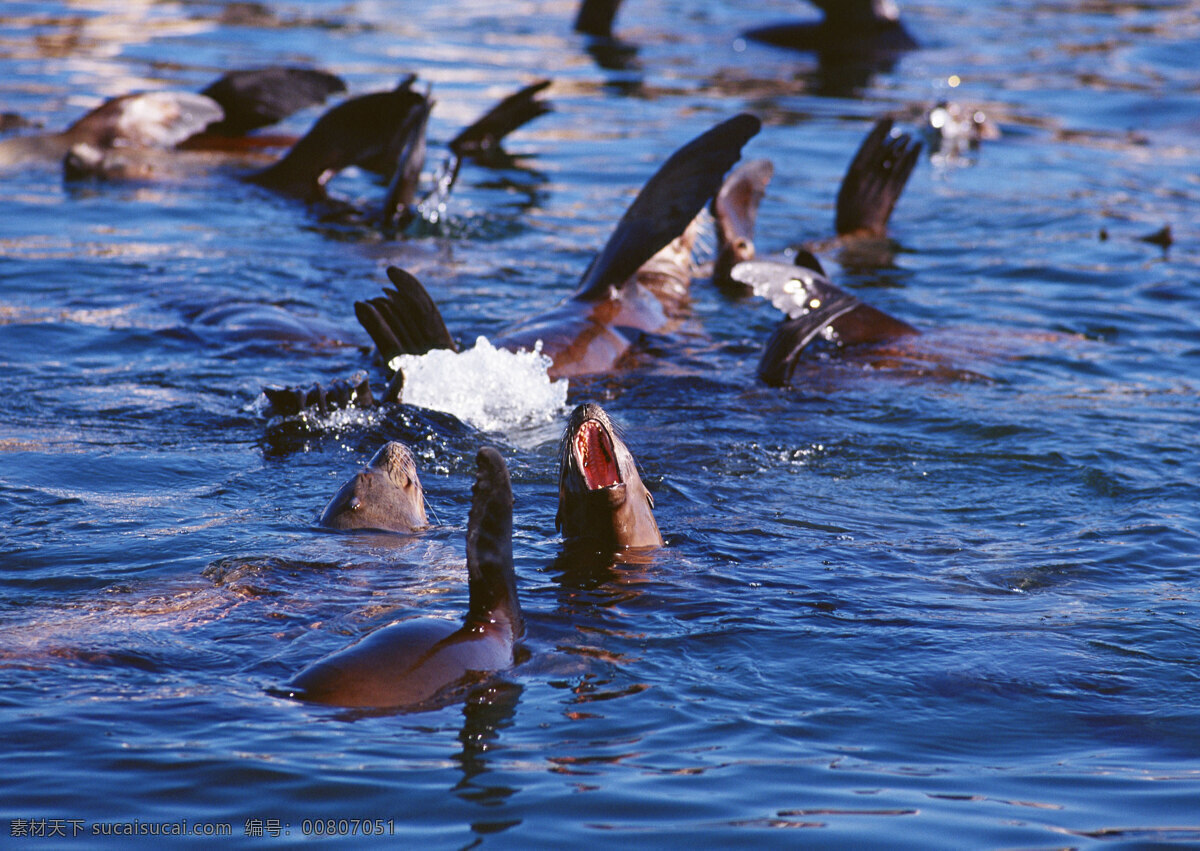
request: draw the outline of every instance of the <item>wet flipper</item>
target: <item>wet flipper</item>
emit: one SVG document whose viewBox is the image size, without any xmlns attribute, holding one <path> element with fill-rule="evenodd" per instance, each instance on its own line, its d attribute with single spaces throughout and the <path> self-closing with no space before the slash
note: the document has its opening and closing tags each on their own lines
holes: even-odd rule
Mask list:
<svg viewBox="0 0 1200 851">
<path fill-rule="evenodd" d="M 217 102 L 224 111 L 224 119 L 208 126 L 207 133 L 224 136 L 239 136 L 276 123 L 300 110 L 321 104 L 330 96 L 346 91 L 346 84 L 336 75 L 316 69 L 288 67 L 269 67 L 264 69 L 232 71 L 203 89 L 202 94 Z"/>
<path fill-rule="evenodd" d="M 551 85 L 551 80 L 543 79 L 523 88 L 517 92 L 506 97 L 479 119 L 459 133 L 449 144 L 451 151 L 461 157 L 481 154 L 498 147 L 505 136 L 538 117 L 552 110 L 547 102 L 536 99 L 538 95 Z"/>
<path fill-rule="evenodd" d="M 457 179 L 463 158 L 470 157 L 486 161 L 490 154 L 493 158 L 502 151 L 501 144 L 505 136 L 527 123 L 552 110 L 548 102 L 536 100 L 536 96 L 551 84 L 551 80 L 540 80 L 505 98 L 482 117 L 459 133 L 449 144 L 450 153 L 436 175 L 433 186 L 414 209 L 411 205 L 413 200 L 408 201 L 410 210 L 436 210 L 449 194 Z M 419 168 L 412 178 L 414 188 Z"/>
<path fill-rule="evenodd" d="M 761 122 L 755 116 L 742 113 L 712 128 L 676 151 L 648 181 L 623 216 L 606 244 L 586 270 L 574 297 L 583 300 L 596 300 L 603 297 L 611 287 L 619 287 L 656 253 L 683 232 L 719 189 L 726 173 L 740 157 L 742 147 L 760 130 Z"/>
<path fill-rule="evenodd" d="M 409 273 L 393 265 L 386 271 L 395 288 L 384 288 L 384 295 L 355 303 L 356 317 L 375 343 L 381 358 L 391 371 L 390 363 L 397 356 L 403 354 L 421 355 L 433 349 L 446 349 L 457 351 L 457 345 L 448 331 L 438 308 L 419 281 Z"/>
<path fill-rule="evenodd" d="M 820 335 L 841 346 L 878 342 L 919 332 L 909 324 L 888 315 L 835 286 L 821 273 L 811 268 L 764 261 L 741 263 L 733 269 L 732 279 L 771 303 L 787 315 L 768 342 L 758 368 L 759 377 L 766 383 L 777 386 L 788 382 L 801 352 Z"/>
<path fill-rule="evenodd" d="M 411 111 L 397 132 L 395 139 L 397 150 L 388 168 L 392 170 L 391 177 L 381 210 L 381 223 L 385 228 L 397 223 L 402 228 L 415 214 L 416 195 L 426 155 L 426 129 L 433 102 L 427 98 L 424 103 Z"/>
<path fill-rule="evenodd" d="M 201 132 L 213 122 L 221 120 L 224 114 L 220 105 L 205 95 L 190 92 L 156 91 L 113 98 L 80 118 L 63 134 L 74 144 L 86 144 L 106 150 L 115 146 L 157 148 L 170 148 Z"/>
<path fill-rule="evenodd" d="M 411 128 L 412 116 L 428 109 L 428 97 L 412 89 L 412 77 L 407 79 L 393 91 L 373 93 L 352 98 L 336 106 L 321 116 L 307 134 L 296 143 L 279 162 L 251 176 L 249 180 L 284 194 L 315 202 L 324 198 L 323 186 L 329 175 L 355 164 L 374 171 L 385 167 L 387 178 L 391 176 Z"/>
<path fill-rule="evenodd" d="M 316 383 L 310 387 L 265 387 L 263 392 L 267 400 L 267 407 L 264 412 L 267 417 L 290 417 L 308 409 L 323 416 L 334 410 L 353 408 L 367 409 L 375 404 L 366 374 L 358 374 L 350 379 L 337 379 L 325 388 Z"/>
<path fill-rule="evenodd" d="M 887 118 L 879 120 L 860 146 L 844 177 L 838 194 L 835 222 L 836 234 L 875 237 L 885 237 L 889 218 L 916 164 L 922 145 L 909 134 L 891 135 L 893 122 Z"/>
<path fill-rule="evenodd" d="M 857 298 L 840 291 L 837 296 L 825 301 L 819 302 L 819 306 L 800 315 L 783 320 L 767 342 L 758 367 L 758 377 L 769 386 L 785 386 L 789 381 L 803 350 L 827 328 L 840 317 L 850 312 L 860 303 Z"/>
<path fill-rule="evenodd" d="M 612 36 L 612 26 L 622 0 L 582 0 L 581 4 L 574 23 L 575 31 L 595 37 L 608 38 Z"/>
<path fill-rule="evenodd" d="M 513 497 L 509 473 L 503 458 L 494 447 L 482 447 L 477 454 L 477 477 L 472 489 L 472 505 L 469 513 L 466 541 L 466 555 L 469 585 L 469 606 L 466 623 L 488 623 L 501 611 L 511 620 L 513 636 L 518 638 L 524 631 L 522 615 L 517 595 L 512 550 L 512 519 Z"/>
<path fill-rule="evenodd" d="M 754 160 L 741 165 L 727 177 L 713 201 L 712 208 L 718 241 L 718 251 L 713 270 L 713 282 L 722 287 L 736 286 L 729 275 L 736 263 L 755 259 L 754 235 L 758 209 L 773 174 L 773 164 L 767 160 Z"/>
</svg>

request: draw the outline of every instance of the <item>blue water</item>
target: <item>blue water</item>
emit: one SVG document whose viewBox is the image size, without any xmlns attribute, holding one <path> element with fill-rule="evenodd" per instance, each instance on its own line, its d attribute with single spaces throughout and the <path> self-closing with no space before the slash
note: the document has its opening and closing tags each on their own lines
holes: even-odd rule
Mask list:
<svg viewBox="0 0 1200 851">
<path fill-rule="evenodd" d="M 465 167 L 442 222 L 399 240 L 336 224 L 236 179 L 245 163 L 207 164 L 138 185 L 65 187 L 53 165 L 7 172 L 0 183 L 0 552 L 0 837 L 19 848 L 23 828 L 90 836 L 125 823 L 223 825 L 248 844 L 298 842 L 322 820 L 365 819 L 416 847 L 638 846 L 1115 847 L 1200 844 L 1200 319 L 1200 111 L 1194 59 L 1200 24 L 1196 3 L 906 2 L 902 11 L 923 48 L 854 78 L 809 56 L 738 41 L 739 30 L 808 14 L 791 0 L 628 3 L 617 18 L 625 68 L 603 68 L 571 28 L 574 3 L 287 2 L 240 23 L 216 3 L 90 2 L 6 3 L 0 10 L 0 106 L 56 130 L 109 96 L 144 88 L 201 88 L 227 68 L 306 62 L 341 73 L 355 93 L 387 87 L 411 71 L 434 84 L 431 151 L 517 86 L 549 74 L 555 111 L 513 135 L 508 168 Z M 778 316 L 768 304 L 730 299 L 698 280 L 686 322 L 653 340 L 618 374 L 570 384 L 565 405 L 489 429 L 410 408 L 274 440 L 254 403 L 263 385 L 323 382 L 372 366 L 350 303 L 377 293 L 393 263 L 425 280 L 454 332 L 469 342 L 554 304 L 570 290 L 638 187 L 673 149 L 722 118 L 750 110 L 766 125 L 745 151 L 776 163 L 756 242 L 768 254 L 829 236 L 838 179 L 873 119 L 892 113 L 909 129 L 941 97 L 983 108 L 1003 134 L 958 158 L 923 158 L 892 219 L 893 259 L 881 267 L 834 250 L 824 255 L 844 287 L 926 332 L 891 361 L 814 357 L 789 390 L 757 385 L 753 369 Z M 458 619 L 466 603 L 462 540 L 476 448 L 501 446 L 515 482 L 515 556 L 528 627 L 520 664 L 470 701 L 427 713 L 360 715 L 273 698 L 266 689 L 369 630 L 410 614 Z M 557 440 L 569 404 L 604 403 L 641 463 L 668 546 L 643 563 L 593 567 L 562 561 L 554 528 Z M 338 484 L 392 437 L 414 445 L 436 527 L 410 540 L 332 535 L 311 525 Z M 233 301 L 310 327 L 296 339 L 275 340 L 210 312 Z M 353 172 L 332 184 L 340 197 L 370 203 L 381 188 Z M 1140 239 L 1167 224 L 1176 240 L 1168 250 Z M 291 117 L 285 129 L 303 132 L 318 110 Z"/>
</svg>

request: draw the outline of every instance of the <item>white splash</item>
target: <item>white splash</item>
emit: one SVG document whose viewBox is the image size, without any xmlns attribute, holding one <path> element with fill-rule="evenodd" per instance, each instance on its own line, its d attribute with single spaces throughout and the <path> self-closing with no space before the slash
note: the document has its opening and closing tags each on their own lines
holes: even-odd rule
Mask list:
<svg viewBox="0 0 1200 851">
<path fill-rule="evenodd" d="M 568 383 L 566 379 L 551 380 L 547 373 L 553 361 L 541 351 L 540 341 L 533 351 L 512 352 L 496 348 L 481 335 L 472 349 L 457 353 L 446 350 L 433 350 L 422 356 L 399 355 L 389 365 L 404 372 L 403 402 L 449 413 L 481 430 L 509 432 L 559 422 L 566 406 Z"/>
</svg>

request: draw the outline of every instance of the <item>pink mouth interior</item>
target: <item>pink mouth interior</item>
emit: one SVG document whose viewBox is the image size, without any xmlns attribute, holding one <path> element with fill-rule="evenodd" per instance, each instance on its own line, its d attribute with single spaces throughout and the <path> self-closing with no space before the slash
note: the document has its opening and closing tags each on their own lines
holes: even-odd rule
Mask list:
<svg viewBox="0 0 1200 851">
<path fill-rule="evenodd" d="M 621 480 L 619 470 L 615 459 L 611 442 L 605 430 L 595 421 L 589 420 L 582 425 L 576 434 L 574 445 L 577 460 L 588 488 L 594 490 L 619 484 Z"/>
</svg>

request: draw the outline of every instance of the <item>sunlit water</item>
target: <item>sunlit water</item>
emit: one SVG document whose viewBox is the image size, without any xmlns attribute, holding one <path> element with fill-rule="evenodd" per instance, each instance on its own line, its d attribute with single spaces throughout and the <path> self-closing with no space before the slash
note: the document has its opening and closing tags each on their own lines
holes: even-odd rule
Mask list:
<svg viewBox="0 0 1200 851">
<path fill-rule="evenodd" d="M 117 822 L 223 824 L 296 842 L 322 819 L 368 820 L 416 847 L 634 846 L 1045 847 L 1200 843 L 1200 493 L 1198 487 L 1200 108 L 1196 87 L 1197 3 L 905 2 L 904 13 L 923 49 L 856 76 L 796 54 L 738 41 L 739 30 L 807 13 L 793 1 L 628 3 L 617 19 L 624 50 L 593 50 L 570 30 L 574 3 L 302 2 L 241 6 L 84 1 L 0 6 L 1 106 L 57 130 L 106 97 L 142 88 L 201 88 L 226 68 L 306 62 L 342 73 L 355 93 L 385 87 L 414 70 L 434 84 L 430 172 L 451 135 L 510 90 L 549 74 L 555 110 L 509 140 L 515 163 L 495 171 L 467 164 L 439 222 L 392 241 L 364 227 L 337 225 L 236 179 L 252 163 L 207 164 L 152 184 L 65 187 L 53 165 L 7 173 L 0 184 L 0 358 L 7 384 L 0 416 L 0 819 L 5 840 L 26 823 L 90 834 Z M 646 342 L 627 369 L 555 392 L 533 375 L 511 408 L 460 417 L 416 407 L 346 414 L 312 428 L 271 433 L 256 404 L 262 388 L 379 372 L 351 304 L 378 293 L 391 263 L 422 278 L 460 341 L 492 336 L 566 296 L 640 184 L 674 148 L 723 117 L 749 109 L 766 123 L 745 154 L 775 161 L 757 244 L 768 254 L 829 235 L 837 181 L 872 119 L 887 112 L 912 123 L 942 97 L 980 106 L 1003 132 L 966 157 L 922 161 L 893 217 L 894 258 L 882 266 L 833 251 L 843 286 L 927 332 L 888 362 L 816 356 L 789 391 L 757 385 L 753 368 L 778 315 L 769 304 L 730 300 L 698 280 L 686 322 Z M 411 615 L 458 618 L 466 605 L 463 536 L 476 448 L 487 442 L 503 449 L 515 486 L 515 553 L 528 630 L 520 665 L 467 702 L 423 714 L 352 714 L 273 697 L 266 689 L 374 627 Z M 554 526 L 557 441 L 566 409 L 596 399 L 621 423 L 653 493 L 667 547 L 646 561 L 606 568 L 562 560 Z M 312 526 L 329 496 L 385 439 L 414 446 L 435 528 L 412 539 L 329 534 Z M 332 184 L 339 196 L 369 204 L 383 192 L 367 175 L 347 173 Z M 1141 239 L 1167 224 L 1176 242 L 1167 250 Z M 316 109 L 286 122 L 302 132 Z"/>
</svg>

